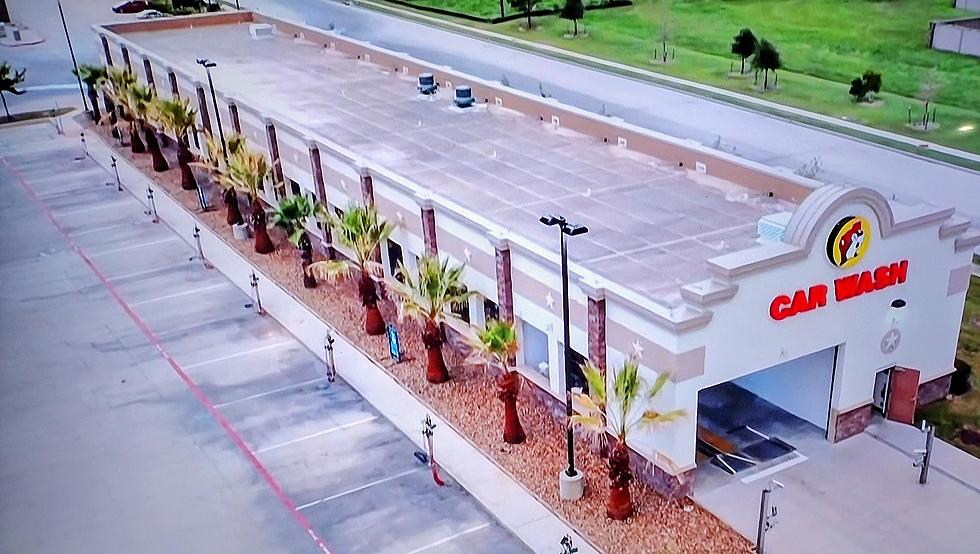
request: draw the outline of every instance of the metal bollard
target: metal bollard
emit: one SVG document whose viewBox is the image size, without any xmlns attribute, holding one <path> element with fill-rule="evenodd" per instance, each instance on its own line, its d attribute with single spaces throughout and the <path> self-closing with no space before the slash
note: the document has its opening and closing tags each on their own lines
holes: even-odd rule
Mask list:
<svg viewBox="0 0 980 554">
<path fill-rule="evenodd" d="M 432 473 L 434 482 L 439 486 L 445 486 L 445 482 L 439 477 L 438 466 L 434 456 L 433 436 L 436 425 L 431 419 L 428 413 L 422 423 L 422 433 L 425 438 L 428 452 L 427 457 Z"/>
<path fill-rule="evenodd" d="M 931 465 L 931 457 L 935 433 L 935 426 L 929 424 L 923 420 L 921 426 L 921 431 L 926 434 L 925 445 L 925 449 L 918 449 L 913 452 L 918 456 L 913 463 L 913 467 L 920 467 L 919 484 L 926 484 L 928 476 L 929 469 Z"/>
<path fill-rule="evenodd" d="M 336 370 L 334 358 L 334 346 L 335 340 L 330 329 L 327 329 L 326 335 L 324 341 L 324 345 L 326 374 L 328 382 L 334 382 L 336 378 Z"/>
<path fill-rule="evenodd" d="M 246 308 L 254 309 L 255 313 L 259 315 L 264 315 L 265 313 L 261 303 L 261 300 L 258 285 L 259 279 L 253 270 L 250 277 L 251 294 L 252 302 L 245 304 Z"/>
<path fill-rule="evenodd" d="M 111 160 L 111 166 L 114 172 L 115 178 L 115 182 L 117 189 L 117 191 L 122 192 L 123 190 L 120 177 L 118 170 L 117 164 L 117 160 L 114 156 L 110 156 Z M 113 183 L 106 183 L 107 186 L 111 186 Z"/>
<path fill-rule="evenodd" d="M 764 554 L 766 533 L 776 525 L 777 510 L 776 506 L 771 503 L 771 495 L 775 487 L 783 489 L 784 485 L 778 481 L 772 479 L 762 492 L 761 497 L 759 520 L 757 532 L 756 550 L 756 554 Z"/>
<path fill-rule="evenodd" d="M 152 215 L 152 223 L 159 223 L 160 221 L 155 204 L 154 196 L 152 187 L 148 184 L 146 193 L 148 204 L 148 208 L 143 212 L 147 215 Z"/>
<path fill-rule="evenodd" d="M 561 539 L 560 544 L 563 549 L 561 554 L 576 554 L 579 550 L 578 548 L 573 546 L 572 538 L 567 534 Z"/>
<path fill-rule="evenodd" d="M 208 201 L 207 196 L 203 187 L 200 183 L 196 186 L 199 205 L 201 212 L 207 212 L 211 210 Z"/>
<path fill-rule="evenodd" d="M 82 150 L 81 155 L 74 158 L 74 161 L 79 162 L 84 160 L 88 156 L 87 145 L 84 130 L 80 134 L 80 139 Z"/>
<path fill-rule="evenodd" d="M 194 261 L 196 258 L 201 260 L 205 269 L 213 269 L 214 266 L 208 262 L 203 253 L 203 249 L 200 236 L 200 228 L 195 224 L 193 231 L 193 237 L 195 240 L 196 251 L 197 251 L 196 255 L 189 258 L 189 261 Z"/>
</svg>

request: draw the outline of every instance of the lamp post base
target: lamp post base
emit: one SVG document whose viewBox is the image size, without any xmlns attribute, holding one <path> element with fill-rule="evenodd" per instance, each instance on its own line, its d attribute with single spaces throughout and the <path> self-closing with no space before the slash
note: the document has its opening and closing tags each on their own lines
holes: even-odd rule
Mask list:
<svg viewBox="0 0 980 554">
<path fill-rule="evenodd" d="M 573 501 L 578 500 L 584 495 L 584 473 L 578 470 L 575 471 L 575 475 L 569 476 L 565 470 L 562 470 L 559 475 L 559 496 L 561 500 L 568 501 Z"/>
</svg>

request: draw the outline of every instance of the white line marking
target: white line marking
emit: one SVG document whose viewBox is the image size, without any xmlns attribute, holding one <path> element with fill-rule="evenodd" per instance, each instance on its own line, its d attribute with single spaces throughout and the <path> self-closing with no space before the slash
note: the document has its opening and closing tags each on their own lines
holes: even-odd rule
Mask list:
<svg viewBox="0 0 980 554">
<path fill-rule="evenodd" d="M 228 287 L 230 283 L 226 282 L 216 284 L 171 294 L 129 303 L 131 307 L 143 305 L 160 301 L 199 293 L 220 288 Z"/>
<path fill-rule="evenodd" d="M 746 429 L 763 438 L 769 441 L 770 437 L 747 425 L 745 425 Z"/>
<path fill-rule="evenodd" d="M 348 429 L 378 419 L 378 416 L 370 416 L 365 418 L 323 430 L 301 437 L 277 444 L 261 448 L 255 451 L 256 454 L 261 454 L 269 451 L 328 434 L 338 431 Z"/>
<path fill-rule="evenodd" d="M 449 542 L 464 535 L 470 534 L 489 527 L 490 523 L 488 522 L 457 533 L 445 538 L 408 552 L 404 554 L 418 554 L 429 549 Z"/>
<path fill-rule="evenodd" d="M 241 351 L 224 356 L 190 364 L 184 364 L 182 367 L 186 370 L 212 364 L 269 350 L 297 344 L 294 340 L 289 340 L 259 347 L 248 350 Z M 164 333 L 169 334 L 178 330 L 169 330 Z"/>
<path fill-rule="evenodd" d="M 427 471 L 429 468 L 414 468 L 391 476 L 367 483 L 358 487 L 317 500 L 297 507 L 298 511 L 308 508 L 351 494 L 361 491 L 374 486 L 395 480 L 408 475 L 422 471 Z"/>
<path fill-rule="evenodd" d="M 136 224 L 142 224 L 142 221 L 134 220 L 108 225 L 106 226 L 70 233 L 73 238 L 81 236 L 105 231 Z"/>
<path fill-rule="evenodd" d="M 152 246 L 181 240 L 180 237 L 173 236 L 153 241 L 125 246 L 88 253 L 89 257 L 116 253 L 139 248 Z"/>
<path fill-rule="evenodd" d="M 275 394 L 286 391 L 291 389 L 298 388 L 325 380 L 327 377 L 320 377 L 281 387 L 260 393 L 237 399 L 220 403 L 214 404 L 215 408 L 219 408 L 238 403 L 256 399 Z"/>
<path fill-rule="evenodd" d="M 23 91 L 36 91 L 59 90 L 68 90 L 76 88 L 78 84 L 70 83 L 64 84 L 58 84 L 38 85 L 23 87 Z"/>
<path fill-rule="evenodd" d="M 132 199 L 127 198 L 120 201 L 108 203 L 104 203 L 99 205 L 58 212 L 54 212 L 55 216 L 60 218 L 61 217 L 71 216 L 112 208 L 116 208 L 133 204 Z"/>
<path fill-rule="evenodd" d="M 147 275 L 163 272 L 173 267 L 173 264 L 165 266 L 144 270 L 108 277 L 106 279 L 111 282 L 112 281 L 120 280 Z"/>
<path fill-rule="evenodd" d="M 771 467 L 759 472 L 741 479 L 742 484 L 747 484 L 788 468 L 808 460 L 809 458 L 797 452 L 795 452 L 797 457 L 795 458 Z"/>
</svg>

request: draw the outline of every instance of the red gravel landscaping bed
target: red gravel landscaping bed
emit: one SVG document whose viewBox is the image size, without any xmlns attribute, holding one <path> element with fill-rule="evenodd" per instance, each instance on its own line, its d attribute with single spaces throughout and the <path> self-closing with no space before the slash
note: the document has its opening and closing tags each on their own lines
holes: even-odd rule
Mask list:
<svg viewBox="0 0 980 554">
<path fill-rule="evenodd" d="M 425 380 L 425 359 L 419 327 L 410 321 L 398 323 L 405 360 L 392 365 L 385 336 L 369 337 L 363 331 L 363 311 L 353 282 L 320 283 L 316 289 L 304 289 L 298 252 L 277 229 L 270 227 L 270 232 L 279 249 L 270 255 L 255 254 L 250 241 L 234 240 L 230 227 L 225 222 L 218 189 L 207 188 L 211 204 L 221 209 L 200 214 L 195 191 L 182 191 L 174 150 L 165 150 L 172 169 L 155 174 L 148 154 L 133 155 L 127 147 L 116 148 L 117 155 L 127 159 L 194 215 L 270 277 L 386 368 L 387 372 L 549 507 L 572 524 L 600 550 L 610 553 L 719 553 L 752 551 L 751 543 L 688 497 L 674 502 L 658 495 L 639 482 L 633 484 L 636 514 L 625 522 L 612 521 L 605 516 L 607 481 L 604 461 L 581 439 L 577 449 L 577 463 L 586 475 L 586 494 L 579 502 L 563 502 L 558 499 L 557 474 L 565 465 L 564 428 L 530 392 L 531 384 L 525 384 L 518 401 L 519 414 L 528 438 L 523 445 L 510 445 L 503 442 L 503 404 L 497 398 L 494 376 L 479 367 L 463 366 L 461 353 L 446 345 L 444 354 L 453 379 L 447 383 L 433 386 Z M 387 322 L 396 321 L 396 308 L 390 300 L 383 300 L 380 305 Z M 103 126 L 97 130 L 109 144 L 116 144 Z M 248 203 L 240 202 L 244 214 Z"/>
</svg>

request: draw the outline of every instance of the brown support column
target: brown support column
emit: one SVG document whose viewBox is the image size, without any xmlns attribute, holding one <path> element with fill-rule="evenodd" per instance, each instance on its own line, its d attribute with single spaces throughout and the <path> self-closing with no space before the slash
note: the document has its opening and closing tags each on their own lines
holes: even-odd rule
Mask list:
<svg viewBox="0 0 980 554">
<path fill-rule="evenodd" d="M 280 160 L 280 155 L 275 126 L 271 119 L 266 118 L 265 123 L 270 155 L 270 162 L 272 166 L 273 185 L 275 190 L 276 199 L 285 198 L 285 192 L 284 177 Z"/>
<path fill-rule="evenodd" d="M 110 48 L 109 46 L 107 37 L 104 35 L 100 35 L 100 38 L 102 46 L 105 59 L 106 66 L 112 66 L 113 62 Z"/>
<path fill-rule="evenodd" d="M 590 361 L 604 373 L 607 367 L 606 352 L 606 302 L 604 289 L 592 283 L 580 282 L 580 286 L 587 295 L 588 299 L 588 356 Z"/>
<path fill-rule="evenodd" d="M 180 94 L 176 75 L 173 70 L 168 68 L 168 77 L 170 85 L 172 96 L 175 98 L 180 98 Z"/>
<path fill-rule="evenodd" d="M 312 173 L 318 199 L 325 207 L 328 203 L 319 149 L 315 142 L 309 142 L 308 147 Z M 332 245 L 332 233 L 329 226 L 324 225 L 321 247 L 328 259 L 336 259 L 336 253 Z"/>
<path fill-rule="evenodd" d="M 155 85 L 151 64 L 148 58 L 144 56 L 142 60 L 146 80 L 148 84 L 154 91 L 156 90 Z"/>
<path fill-rule="evenodd" d="M 373 179 L 368 168 L 366 167 L 361 167 L 359 171 L 362 196 L 365 206 L 373 207 L 375 203 L 373 184 Z"/>
<path fill-rule="evenodd" d="M 212 126 L 209 114 L 206 94 L 202 83 L 197 81 L 196 86 L 199 108 L 199 112 L 202 119 L 203 127 L 208 134 L 212 134 Z"/>
<path fill-rule="evenodd" d="M 237 104 L 234 99 L 229 98 L 227 99 L 229 114 L 234 132 L 241 135 L 241 127 L 239 113 Z"/>
<path fill-rule="evenodd" d="M 489 238 L 495 249 L 496 277 L 498 300 L 498 312 L 501 320 L 514 323 L 513 291 L 511 264 L 511 254 L 508 240 L 503 236 L 491 234 Z"/>
<path fill-rule="evenodd" d="M 421 210 L 421 221 L 426 254 L 433 257 L 438 257 L 438 251 L 435 216 L 433 204 L 431 199 L 426 197 L 416 197 Z"/>
<path fill-rule="evenodd" d="M 130 57 L 129 52 L 126 46 L 120 46 L 121 50 L 124 64 L 128 69 L 132 69 Z"/>
</svg>

